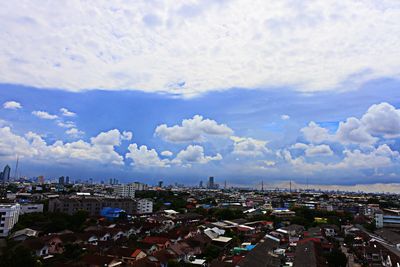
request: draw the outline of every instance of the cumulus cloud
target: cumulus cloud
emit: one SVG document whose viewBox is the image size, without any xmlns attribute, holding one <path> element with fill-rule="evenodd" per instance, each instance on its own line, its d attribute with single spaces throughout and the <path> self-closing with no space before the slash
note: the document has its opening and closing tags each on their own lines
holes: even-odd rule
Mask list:
<svg viewBox="0 0 400 267">
<path fill-rule="evenodd" d="M 372 105 L 364 115 L 362 116 L 361 121 L 364 126 L 369 133 L 376 135 L 381 135 L 386 138 L 395 138 L 400 137 L 400 110 L 385 102 L 381 103 Z"/>
<path fill-rule="evenodd" d="M 196 115 L 191 119 L 184 119 L 181 125 L 175 125 L 170 127 L 165 124 L 157 126 L 154 134 L 169 142 L 204 142 L 207 138 L 207 136 L 230 136 L 234 131 L 224 124 L 219 124 L 215 121 L 210 119 L 204 119 L 201 115 Z"/>
<path fill-rule="evenodd" d="M 148 149 L 147 146 L 143 145 L 139 147 L 138 146 L 137 144 L 130 144 L 128 148 L 129 152 L 127 153 L 125 157 L 133 160 L 132 165 L 139 168 L 163 167 L 169 167 L 169 161 L 164 159 L 164 160 L 160 159 L 158 154 L 156 150 L 154 149 Z"/>
<path fill-rule="evenodd" d="M 387 139 L 400 137 L 400 110 L 385 102 L 372 105 L 360 119 L 354 117 L 350 117 L 340 123 L 336 133 L 330 134 L 329 130 L 318 125 L 312 121 L 305 127 L 301 129 L 302 134 L 308 142 L 316 144 L 324 142 L 339 142 L 343 144 L 354 144 L 370 146 L 374 144 L 382 137 Z"/>
<path fill-rule="evenodd" d="M 4 127 L 0 129 L 0 149 L 2 158 L 13 158 L 17 155 L 36 161 L 43 162 L 43 163 L 52 161 L 64 163 L 65 162 L 78 162 L 85 161 L 94 162 L 102 164 L 108 164 L 123 165 L 123 157 L 115 151 L 115 147 L 119 145 L 122 137 L 118 130 L 114 129 L 107 132 L 101 132 L 98 136 L 91 138 L 91 142 L 86 142 L 82 140 L 68 143 L 59 140 L 49 145 L 41 136 L 33 132 L 29 132 L 23 136 L 18 135 L 12 132 L 10 127 Z"/>
<path fill-rule="evenodd" d="M 316 161 L 309 162 L 304 156 L 294 157 L 289 150 L 285 149 L 277 151 L 277 156 L 290 164 L 295 170 L 307 173 L 312 173 L 331 170 L 361 170 L 368 169 L 385 168 L 393 166 L 399 162 L 399 152 L 391 149 L 387 144 L 378 146 L 377 148 L 368 148 L 367 150 L 355 149 L 353 150 L 347 149 L 343 151 L 344 158 L 338 162 L 324 163 Z M 300 147 L 305 147 L 301 145 Z"/>
<path fill-rule="evenodd" d="M 13 109 L 11 110 L 21 109 L 22 107 L 22 106 L 19 102 L 13 101 L 8 101 L 4 103 L 3 104 L 3 108 L 6 109 Z"/>
<path fill-rule="evenodd" d="M 234 148 L 232 153 L 237 155 L 246 156 L 254 156 L 252 157 L 262 156 L 269 152 L 269 149 L 265 146 L 267 145 L 267 141 L 259 140 L 251 138 L 232 136 L 231 135 L 231 140 L 235 141 L 234 142 Z"/>
<path fill-rule="evenodd" d="M 66 128 L 72 128 L 76 127 L 75 123 L 71 121 L 65 121 L 67 122 L 59 121 L 58 120 L 57 124 L 59 127 Z"/>
<path fill-rule="evenodd" d="M 163 151 L 162 150 L 161 155 L 167 157 L 170 157 L 174 154 L 170 151 L 167 150 Z"/>
<path fill-rule="evenodd" d="M 309 144 L 309 145 L 302 143 L 295 143 L 291 148 L 304 150 L 305 154 L 307 157 L 322 156 L 329 156 L 333 155 L 333 152 L 329 145 L 325 144 L 317 145 Z"/>
<path fill-rule="evenodd" d="M 133 136 L 132 132 L 127 131 L 123 131 L 122 134 L 122 138 L 121 136 L 122 140 L 130 141 L 128 140 L 130 140 L 134 137 Z"/>
<path fill-rule="evenodd" d="M 395 44 L 400 43 L 399 31 L 400 3 L 395 1 L 379 2 L 349 0 L 334 4 L 323 0 L 293 4 L 291 0 L 275 1 L 213 1 L 188 2 L 184 1 L 162 3 L 142 0 L 133 4 L 121 1 L 117 3 L 94 1 L 83 2 L 78 1 L 58 2 L 27 1 L 22 5 L 14 1 L 2 1 L 0 5 L 0 19 L 2 23 L 0 58 L 0 82 L 51 88 L 62 88 L 75 91 L 94 88 L 114 90 L 123 88 L 162 92 L 190 96 L 209 91 L 235 87 L 246 88 L 291 85 L 302 91 L 326 90 L 341 87 L 347 89 L 366 81 L 380 77 L 398 77 L 400 51 Z M 353 83 L 347 83 L 350 76 Z"/>
<path fill-rule="evenodd" d="M 57 119 L 58 117 L 57 115 L 53 115 L 48 113 L 49 112 L 41 111 L 33 111 L 32 114 L 37 117 L 41 119 L 52 120 Z"/>
<path fill-rule="evenodd" d="M 345 144 L 352 143 L 359 144 L 364 145 L 362 144 L 368 145 L 373 144 L 379 139 L 374 137 L 369 133 L 368 134 L 367 128 L 363 125 L 361 121 L 354 117 L 350 117 L 344 122 L 340 122 L 336 135 L 337 140 Z"/>
<path fill-rule="evenodd" d="M 334 136 L 330 134 L 328 129 L 321 127 L 317 124 L 315 122 L 311 121 L 308 125 L 308 126 L 301 129 L 301 131 L 304 136 L 306 140 L 312 143 L 320 143 L 334 140 Z"/>
<path fill-rule="evenodd" d="M 76 113 L 70 111 L 66 108 L 61 108 L 60 111 L 62 114 L 62 116 L 71 117 L 75 117 L 76 115 Z"/>
<path fill-rule="evenodd" d="M 289 120 L 290 118 L 290 116 L 286 114 L 282 114 L 284 115 L 281 115 L 281 119 L 284 120 Z"/>
<path fill-rule="evenodd" d="M 172 162 L 176 164 L 181 164 L 186 166 L 190 166 L 193 163 L 205 164 L 211 161 L 217 161 L 222 160 L 222 155 L 218 153 L 214 156 L 206 156 L 204 153 L 204 149 L 202 146 L 196 145 L 190 145 L 185 149 L 180 151 Z"/>
<path fill-rule="evenodd" d="M 80 130 L 79 130 L 76 128 L 70 128 L 64 132 L 66 133 L 66 134 L 72 137 L 76 138 L 80 137 L 84 135 L 84 132 Z"/>
</svg>

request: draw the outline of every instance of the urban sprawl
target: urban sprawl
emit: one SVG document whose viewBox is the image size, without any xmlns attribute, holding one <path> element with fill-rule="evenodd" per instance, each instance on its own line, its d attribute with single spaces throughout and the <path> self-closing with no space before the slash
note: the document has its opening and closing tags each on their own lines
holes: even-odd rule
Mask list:
<svg viewBox="0 0 400 267">
<path fill-rule="evenodd" d="M 308 189 L 301 190 L 260 188 L 255 190 L 218 186 L 214 177 L 209 177 L 206 182 L 194 187 L 179 185 L 164 185 L 161 180 L 156 186 L 138 182 L 122 184 L 116 179 L 110 179 L 106 182 L 74 181 L 67 176 L 51 181 L 43 177 L 10 179 L 11 169 L 7 165 L 0 174 L 1 197 L 0 202 L 0 266 L 130 266 L 139 267 L 204 266 L 220 267 L 339 266 L 400 266 L 400 203 L 398 195 L 356 192 L 325 191 Z"/>
</svg>

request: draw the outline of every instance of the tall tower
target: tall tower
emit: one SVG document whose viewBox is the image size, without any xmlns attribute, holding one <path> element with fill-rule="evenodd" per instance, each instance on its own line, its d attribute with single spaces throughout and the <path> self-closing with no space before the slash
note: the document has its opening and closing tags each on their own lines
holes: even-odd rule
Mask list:
<svg viewBox="0 0 400 267">
<path fill-rule="evenodd" d="M 9 181 L 11 169 L 9 166 L 10 165 L 6 165 L 4 168 L 3 173 L 2 171 L 2 175 L 3 183 L 5 183 Z"/>
<path fill-rule="evenodd" d="M 210 189 L 214 189 L 215 187 L 214 181 L 214 177 L 212 176 L 209 177 L 208 188 Z"/>
<path fill-rule="evenodd" d="M 18 170 L 19 160 L 19 155 L 17 155 L 16 166 L 15 167 L 14 176 L 14 180 L 18 180 L 18 176 L 17 178 L 18 174 Z"/>
</svg>

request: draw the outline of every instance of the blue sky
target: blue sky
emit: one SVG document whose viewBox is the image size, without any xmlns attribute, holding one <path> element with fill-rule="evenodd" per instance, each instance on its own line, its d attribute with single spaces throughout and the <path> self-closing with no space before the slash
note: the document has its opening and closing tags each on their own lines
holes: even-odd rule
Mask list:
<svg viewBox="0 0 400 267">
<path fill-rule="evenodd" d="M 399 3 L 390 1 L 347 1 L 341 4 L 318 1 L 294 5 L 289 1 L 252 2 L 240 1 L 209 1 L 173 2 L 142 1 L 113 3 L 103 2 L 82 3 L 78 2 L 37 4 L 29 0 L 25 4 L 7 2 L 0 4 L 0 59 L 3 63 L 0 68 L 0 164 L 14 165 L 16 155 L 20 155 L 20 175 L 55 177 L 62 175 L 83 179 L 89 178 L 106 180 L 113 176 L 127 182 L 137 180 L 154 183 L 158 180 L 196 184 L 212 175 L 233 185 L 254 185 L 263 180 L 271 183 L 292 180 L 298 183 L 331 184 L 343 185 L 397 182 L 399 178 L 400 96 L 399 85 L 400 45 Z"/>
</svg>

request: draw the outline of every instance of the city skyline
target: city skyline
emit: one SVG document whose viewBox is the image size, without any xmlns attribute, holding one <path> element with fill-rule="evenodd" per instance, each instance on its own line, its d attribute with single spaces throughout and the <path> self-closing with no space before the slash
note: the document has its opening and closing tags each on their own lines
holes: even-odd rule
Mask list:
<svg viewBox="0 0 400 267">
<path fill-rule="evenodd" d="M 398 69 L 400 65 L 399 4 L 349 1 L 340 5 L 300 3 L 295 4 L 285 1 L 244 5 L 239 2 L 211 1 L 172 4 L 149 2 L 115 5 L 103 3 L 80 4 L 72 1 L 68 6 L 30 3 L 23 6 L 9 2 L 0 4 L 0 23 L 5 30 L 0 32 L 1 61 L 0 82 L 0 167 L 8 164 L 13 169 L 18 155 L 20 175 L 105 180 L 116 178 L 124 182 L 142 181 L 153 185 L 161 179 L 167 183 L 197 184 L 213 175 L 221 185 L 225 180 L 234 185 L 253 185 L 262 182 L 277 184 L 290 180 L 297 184 L 332 185 L 346 186 L 375 184 L 390 185 L 400 182 L 400 85 Z M 56 20 L 50 10 L 57 11 Z"/>
</svg>

